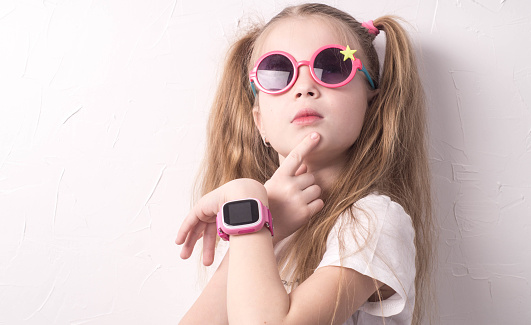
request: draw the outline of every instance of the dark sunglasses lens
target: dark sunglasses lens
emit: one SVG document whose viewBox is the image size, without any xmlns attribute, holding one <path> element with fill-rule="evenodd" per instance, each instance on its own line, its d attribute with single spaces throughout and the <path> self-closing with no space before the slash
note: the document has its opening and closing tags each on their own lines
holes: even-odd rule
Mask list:
<svg viewBox="0 0 531 325">
<path fill-rule="evenodd" d="M 352 59 L 343 60 L 344 55 L 340 53 L 341 49 L 337 48 L 329 48 L 320 52 L 316 57 L 314 63 L 314 71 L 317 77 L 323 82 L 331 85 L 340 83 L 346 80 L 351 73 L 352 69 Z"/>
<path fill-rule="evenodd" d="M 262 87 L 270 91 L 276 91 L 284 89 L 292 80 L 294 71 L 293 65 L 289 59 L 285 56 L 280 54 L 272 54 L 262 60 L 257 69 L 257 80 Z"/>
</svg>

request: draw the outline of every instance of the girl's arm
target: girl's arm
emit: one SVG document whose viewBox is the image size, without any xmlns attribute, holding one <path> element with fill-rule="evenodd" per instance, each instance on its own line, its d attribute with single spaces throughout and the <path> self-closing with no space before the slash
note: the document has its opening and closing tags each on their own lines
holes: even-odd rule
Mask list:
<svg viewBox="0 0 531 325">
<path fill-rule="evenodd" d="M 319 269 L 305 281 L 288 295 L 283 286 L 278 272 L 270 232 L 263 228 L 260 232 L 237 236 L 232 236 L 230 241 L 231 251 L 229 266 L 227 287 L 228 295 L 227 303 L 229 324 L 332 324 L 343 324 L 376 290 L 373 279 L 348 268 L 343 268 L 343 276 L 341 280 L 342 290 L 337 311 L 334 318 L 334 313 L 339 286 L 341 267 L 327 266 Z"/>
<path fill-rule="evenodd" d="M 227 201 L 249 197 L 254 197 L 267 204 L 267 192 L 261 183 L 251 179 L 238 179 L 227 183 L 202 197 L 185 219 L 178 232 L 176 240 L 177 245 L 183 245 L 181 251 L 181 258 L 185 259 L 189 258 L 198 239 L 202 237 L 204 246 L 210 247 L 214 244 L 217 235 L 215 222 L 217 213 L 222 205 Z M 230 248 L 210 281 L 199 297 L 181 321 L 180 324 L 228 324 L 227 309 L 227 277 L 230 252 Z M 204 252 L 204 262 L 208 265 L 213 261 L 213 251 Z"/>
</svg>

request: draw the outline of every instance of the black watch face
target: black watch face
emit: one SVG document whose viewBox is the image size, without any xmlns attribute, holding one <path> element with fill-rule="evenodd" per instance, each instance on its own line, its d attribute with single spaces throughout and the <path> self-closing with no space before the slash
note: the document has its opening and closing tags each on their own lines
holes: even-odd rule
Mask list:
<svg viewBox="0 0 531 325">
<path fill-rule="evenodd" d="M 234 226 L 244 225 L 247 224 L 251 224 L 258 221 L 259 217 L 259 212 L 258 203 L 254 200 L 248 199 L 250 200 L 244 200 L 233 202 L 228 203 L 223 206 L 223 210 L 224 222 L 229 225 Z"/>
</svg>

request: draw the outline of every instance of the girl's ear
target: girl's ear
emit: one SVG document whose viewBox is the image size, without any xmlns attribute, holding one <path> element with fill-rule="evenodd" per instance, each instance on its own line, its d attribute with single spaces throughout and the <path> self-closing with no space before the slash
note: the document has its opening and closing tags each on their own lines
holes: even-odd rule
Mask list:
<svg viewBox="0 0 531 325">
<path fill-rule="evenodd" d="M 258 106 L 254 106 L 252 111 L 253 117 L 254 122 L 260 133 L 260 134 L 264 134 L 262 132 L 262 127 L 261 114 Z"/>
<path fill-rule="evenodd" d="M 379 88 L 377 89 L 372 89 L 368 90 L 368 102 L 370 103 L 374 98 L 375 97 L 379 94 L 380 90 Z"/>
</svg>

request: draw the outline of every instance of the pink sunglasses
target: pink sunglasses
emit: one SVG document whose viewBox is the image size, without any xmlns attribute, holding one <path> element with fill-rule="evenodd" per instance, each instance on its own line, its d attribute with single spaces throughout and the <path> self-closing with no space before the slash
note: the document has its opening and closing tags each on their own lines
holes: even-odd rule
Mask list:
<svg viewBox="0 0 531 325">
<path fill-rule="evenodd" d="M 354 77 L 357 70 L 361 70 L 367 78 L 372 88 L 375 89 L 374 83 L 360 60 L 354 56 L 355 50 L 351 50 L 349 46 L 345 47 L 340 45 L 333 44 L 324 46 L 318 49 L 313 55 L 310 61 L 296 61 L 294 57 L 288 53 L 283 51 L 275 51 L 269 52 L 260 57 L 249 75 L 252 91 L 256 95 L 255 85 L 261 91 L 268 94 L 280 94 L 289 90 L 297 80 L 299 66 L 308 65 L 313 79 L 320 85 L 330 88 L 335 88 L 340 87 L 350 82 Z"/>
</svg>

